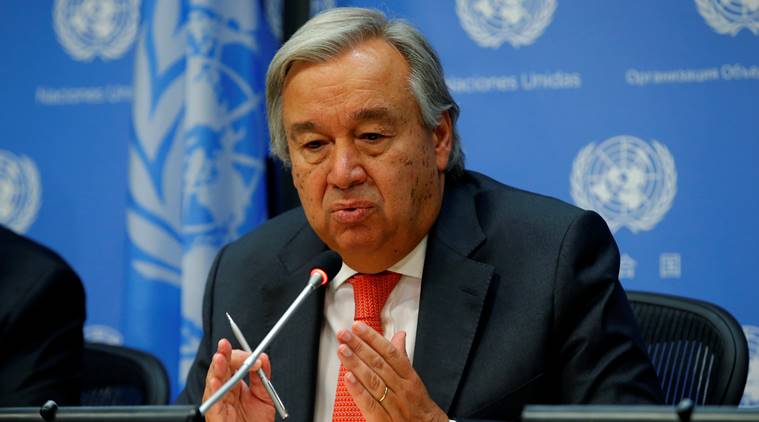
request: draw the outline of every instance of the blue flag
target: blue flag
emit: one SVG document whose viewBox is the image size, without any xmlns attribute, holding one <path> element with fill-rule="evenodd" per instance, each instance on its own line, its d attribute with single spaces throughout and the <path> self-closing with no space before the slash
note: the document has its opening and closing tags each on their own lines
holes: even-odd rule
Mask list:
<svg viewBox="0 0 759 422">
<path fill-rule="evenodd" d="M 129 149 L 129 203 L 127 212 L 128 250 L 124 332 L 126 344 L 155 353 L 164 363 L 172 381 L 174 398 L 182 387 L 202 334 L 201 311 L 205 281 L 214 257 L 222 246 L 252 229 L 266 218 L 265 164 L 268 153 L 268 136 L 265 117 L 264 79 L 267 66 L 279 43 L 266 20 L 265 6 L 259 1 L 162 1 L 145 1 L 142 8 L 143 23 L 136 51 L 132 125 L 133 134 Z"/>
</svg>

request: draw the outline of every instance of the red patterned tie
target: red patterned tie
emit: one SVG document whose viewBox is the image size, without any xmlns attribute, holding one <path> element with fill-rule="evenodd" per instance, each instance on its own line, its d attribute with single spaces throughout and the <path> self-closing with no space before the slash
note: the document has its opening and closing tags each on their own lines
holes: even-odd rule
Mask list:
<svg viewBox="0 0 759 422">
<path fill-rule="evenodd" d="M 381 311 L 390 294 L 401 277 L 399 273 L 386 272 L 376 274 L 356 274 L 347 281 L 353 285 L 355 309 L 354 321 L 362 321 L 382 335 Z M 349 422 L 366 421 L 348 391 L 344 383 L 345 368 L 341 363 L 339 373 L 332 422 Z"/>
</svg>

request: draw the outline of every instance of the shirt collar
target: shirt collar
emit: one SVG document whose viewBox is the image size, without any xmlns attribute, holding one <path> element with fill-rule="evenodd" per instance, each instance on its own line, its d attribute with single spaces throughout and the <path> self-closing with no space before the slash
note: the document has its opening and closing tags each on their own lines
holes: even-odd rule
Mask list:
<svg viewBox="0 0 759 422">
<path fill-rule="evenodd" d="M 398 273 L 402 275 L 418 279 L 422 278 L 428 236 L 426 234 L 416 247 L 403 258 L 391 266 L 386 270 Z M 341 269 L 330 284 L 331 288 L 337 289 L 347 280 L 358 272 L 343 262 Z"/>
</svg>

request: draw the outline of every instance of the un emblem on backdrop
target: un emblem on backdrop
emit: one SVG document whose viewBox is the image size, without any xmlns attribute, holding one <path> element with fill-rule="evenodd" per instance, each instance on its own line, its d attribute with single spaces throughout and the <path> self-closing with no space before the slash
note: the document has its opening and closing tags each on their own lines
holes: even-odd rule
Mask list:
<svg viewBox="0 0 759 422">
<path fill-rule="evenodd" d="M 699 12 L 705 20 L 717 33 L 735 36 L 738 32 L 744 28 L 748 29 L 756 35 L 759 35 L 759 0 L 695 0 Z"/>
<path fill-rule="evenodd" d="M 509 42 L 514 47 L 518 47 L 531 44 L 542 34 L 551 21 L 557 5 L 556 0 L 456 0 L 456 12 L 463 28 L 477 44 L 483 47 L 497 48 L 505 42 Z"/>
<path fill-rule="evenodd" d="M 740 405 L 743 406 L 755 406 L 759 405 L 759 327 L 748 325 L 743 326 L 749 347 L 749 372 L 744 391 L 744 395 Z"/>
<path fill-rule="evenodd" d="M 133 42 L 137 32 L 139 21 L 139 0 L 56 0 L 54 7 L 54 28 L 59 41 L 70 56 L 79 61 L 89 61 L 98 56 L 105 60 L 109 60 L 119 58 L 126 52 Z"/>
<path fill-rule="evenodd" d="M 652 229 L 663 217 L 671 207 L 676 193 L 677 176 L 673 157 L 665 146 L 655 141 L 648 143 L 635 137 L 622 135 L 610 138 L 598 145 L 591 143 L 580 151 L 574 161 L 570 180 L 572 197 L 579 207 L 595 210 L 605 219 L 613 233 L 623 226 L 635 233 Z"/>
<path fill-rule="evenodd" d="M 83 330 L 84 338 L 88 341 L 98 343 L 102 343 L 114 345 L 119 345 L 123 344 L 123 335 L 117 330 L 111 326 L 96 324 L 86 324 Z"/>
<path fill-rule="evenodd" d="M 8 151 L 0 150 L 0 223 L 19 233 L 24 233 L 37 217 L 41 199 L 41 186 L 39 172 L 34 162 L 26 156 L 18 156 Z"/>
<path fill-rule="evenodd" d="M 202 331 L 201 307 L 206 275 L 220 246 L 238 237 L 263 219 L 263 215 L 252 211 L 252 202 L 259 194 L 265 170 L 265 143 L 258 139 L 262 132 L 259 124 L 263 92 L 251 82 L 259 69 L 251 67 L 262 54 L 256 37 L 259 26 L 258 6 L 250 2 L 230 2 L 206 6 L 192 4 L 183 12 L 180 2 L 156 2 L 156 10 L 150 36 L 141 38 L 137 47 L 133 122 L 136 138 L 130 149 L 130 167 L 129 186 L 132 199 L 127 215 L 129 240 L 141 251 L 130 262 L 132 268 L 142 279 L 175 285 L 181 289 L 182 319 L 180 357 L 180 377 L 184 378 L 194 358 Z"/>
</svg>

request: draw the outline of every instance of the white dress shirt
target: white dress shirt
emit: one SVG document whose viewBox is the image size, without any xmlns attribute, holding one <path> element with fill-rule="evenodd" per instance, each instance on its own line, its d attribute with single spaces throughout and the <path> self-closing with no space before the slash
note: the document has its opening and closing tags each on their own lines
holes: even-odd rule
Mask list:
<svg viewBox="0 0 759 422">
<path fill-rule="evenodd" d="M 349 329 L 354 321 L 354 298 L 352 285 L 345 281 L 358 272 L 343 263 L 340 271 L 329 285 L 325 293 L 324 318 L 321 330 L 320 339 L 314 420 L 318 422 L 331 422 L 340 363 L 337 355 L 338 342 L 335 333 L 340 329 Z M 413 362 L 422 277 L 427 243 L 427 236 L 406 256 L 387 270 L 403 275 L 391 293 L 382 311 L 381 316 L 384 337 L 389 340 L 396 332 L 403 331 L 407 332 L 406 343 L 407 353 Z"/>
</svg>

